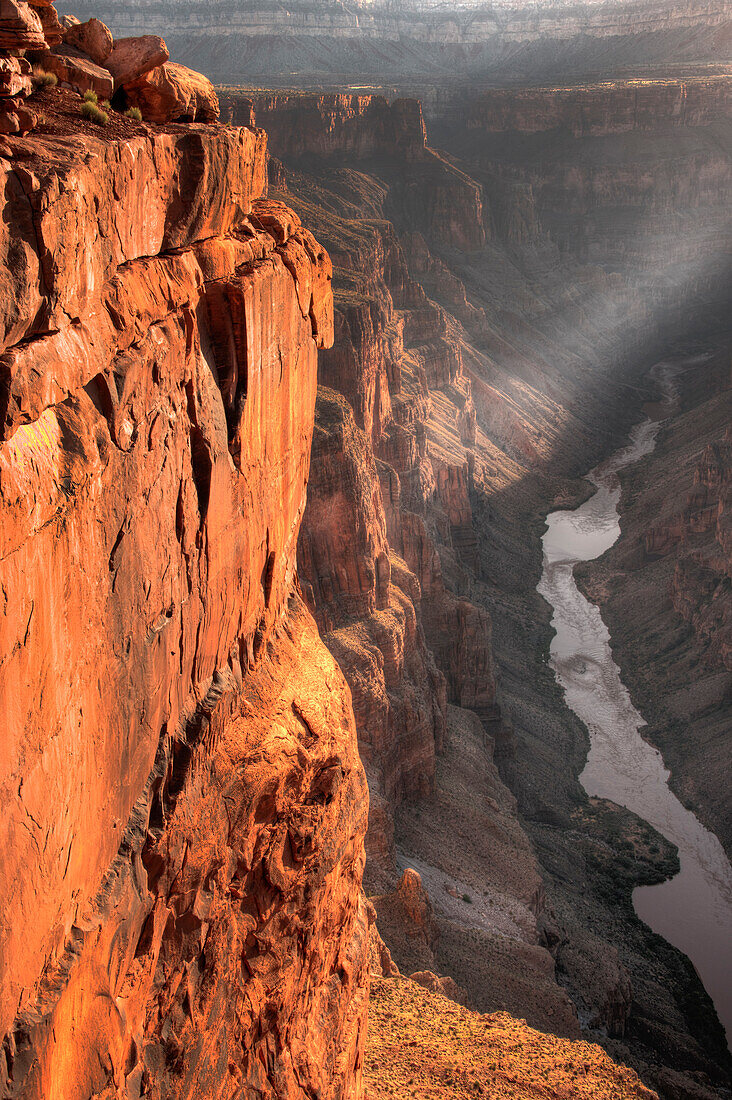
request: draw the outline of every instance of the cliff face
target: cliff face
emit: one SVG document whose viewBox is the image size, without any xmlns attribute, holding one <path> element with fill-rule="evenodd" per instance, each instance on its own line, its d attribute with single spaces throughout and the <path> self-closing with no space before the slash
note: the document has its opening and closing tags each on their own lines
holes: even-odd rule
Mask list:
<svg viewBox="0 0 732 1100">
<path fill-rule="evenodd" d="M 730 484 L 732 465 L 729 424 L 732 413 L 728 350 L 722 350 L 709 362 L 692 363 L 676 377 L 681 407 L 673 421 L 663 427 L 656 450 L 643 468 L 623 476 L 625 509 L 621 538 L 585 582 L 609 619 L 614 645 L 628 677 L 628 685 L 643 714 L 649 714 L 649 734 L 662 749 L 675 788 L 730 851 L 732 834 L 728 796 L 730 773 L 727 733 L 732 665 L 732 613 L 729 596 L 732 549 L 730 541 Z"/>
<path fill-rule="evenodd" d="M 662 62 L 725 60 L 729 37 L 730 9 L 724 0 L 625 0 L 621 3 L 589 0 L 577 5 L 564 0 L 527 6 L 510 0 L 486 7 L 462 2 L 447 6 L 410 1 L 357 3 L 346 9 L 327 0 L 293 3 L 285 10 L 265 0 L 238 12 L 223 5 L 183 4 L 170 0 L 143 4 L 136 0 L 121 9 L 103 5 L 101 14 L 116 33 L 134 34 L 152 26 L 165 35 L 175 59 L 192 62 L 219 79 L 232 82 L 254 79 L 289 86 L 294 81 L 350 84 L 356 80 L 373 83 L 421 79 L 429 82 L 476 78 L 489 81 L 557 79 Z M 77 0 L 76 11 L 86 14 L 85 0 Z"/>
<path fill-rule="evenodd" d="M 270 92 L 252 93 L 250 101 L 258 124 L 266 129 L 281 157 L 292 159 L 305 155 L 348 157 L 349 161 L 380 155 L 394 156 L 396 151 L 405 160 L 424 158 L 426 149 L 426 132 L 419 102 L 412 99 L 398 99 L 389 103 L 384 97 L 376 95 L 298 95 Z M 224 105 L 236 119 L 248 109 L 247 101 L 238 96 L 228 99 L 224 95 Z"/>
<path fill-rule="evenodd" d="M 495 132 L 533 133 L 566 128 L 573 136 L 617 134 L 636 130 L 653 131 L 665 126 L 683 127 L 705 125 L 724 117 L 729 108 L 732 84 L 728 74 L 682 80 L 662 79 L 613 80 L 603 84 L 548 88 L 498 89 L 483 92 L 471 102 L 466 121 L 467 128 Z"/>
<path fill-rule="evenodd" d="M 450 154 L 421 153 L 424 129 L 415 123 L 406 158 L 384 140 L 375 148 L 369 108 L 345 114 L 342 97 L 230 92 L 229 109 L 251 114 L 261 96 L 273 134 L 270 187 L 314 228 L 334 259 L 336 345 L 322 354 L 310 494 L 301 534 L 299 559 L 304 591 L 354 694 L 357 731 L 371 792 L 366 882 L 391 959 L 406 973 L 436 971 L 458 983 L 449 994 L 487 1011 L 502 1006 L 539 1027 L 572 1037 L 580 1027 L 610 1043 L 671 1097 L 699 1071 L 721 1081 L 725 1059 L 714 1016 L 683 958 L 654 951 L 631 909 L 632 887 L 669 873 L 673 856 L 636 818 L 588 803 L 576 779 L 585 757 L 585 734 L 563 708 L 553 679 L 539 657 L 549 632 L 545 606 L 536 594 L 542 511 L 574 501 L 583 488 L 570 476 L 590 467 L 628 423 L 641 365 L 657 352 L 659 331 L 674 310 L 679 325 L 693 323 L 678 307 L 689 287 L 712 315 L 725 279 L 720 248 L 707 249 L 704 272 L 680 265 L 673 284 L 664 280 L 670 266 L 643 268 L 632 218 L 620 223 L 621 262 L 605 251 L 611 236 L 592 229 L 614 218 L 621 192 L 637 211 L 652 209 L 665 251 L 681 219 L 698 204 L 721 240 L 723 155 L 704 145 L 710 171 L 684 181 L 685 161 L 673 173 L 673 199 L 664 197 L 671 148 L 694 149 L 709 136 L 691 127 L 601 136 L 488 135 L 441 125 L 438 136 Z M 555 180 L 570 176 L 581 190 L 597 160 L 606 174 L 583 208 Z M 701 257 L 705 241 L 690 231 L 671 248 Z M 402 873 L 410 868 L 422 877 L 416 901 L 404 898 Z M 581 240 L 592 232 L 602 265 L 584 263 Z M 636 855 L 627 867 L 612 855 L 619 835 Z M 636 137 L 653 149 L 642 168 L 633 164 Z M 679 1066 L 678 1076 L 652 1068 L 659 1060 Z M 438 203 L 432 173 L 440 170 L 445 192 Z M 480 198 L 480 219 L 463 197 L 471 191 Z M 648 985 L 649 950 L 657 980 Z"/>
<path fill-rule="evenodd" d="M 0 707 L 3 717 L 0 972 L 3 1089 L 11 1096 L 151 1095 L 358 1095 L 367 992 L 365 917 L 359 898 L 367 801 L 347 686 L 297 594 L 295 556 L 309 470 L 318 347 L 332 342 L 330 259 L 290 210 L 262 200 L 266 140 L 261 131 L 176 127 L 163 131 L 129 123 L 123 138 L 68 134 L 69 120 L 47 97 L 39 135 L 10 141 L 13 160 L 1 162 L 4 193 L 0 463 L 2 502 Z"/>
<path fill-rule="evenodd" d="M 399 187 L 394 186 L 391 200 L 399 206 L 401 219 L 446 247 L 472 251 L 485 243 L 487 232 L 482 190 L 478 183 L 426 144 L 426 130 L 420 102 L 413 99 L 396 99 L 390 104 L 382 96 L 337 95 L 309 95 L 298 93 L 258 93 L 248 96 L 235 93 L 222 94 L 223 111 L 235 122 L 244 122 L 253 112 L 258 124 L 266 127 L 271 136 L 271 148 L 279 159 L 295 162 L 314 157 L 326 162 L 355 164 L 372 162 L 397 163 Z"/>
</svg>

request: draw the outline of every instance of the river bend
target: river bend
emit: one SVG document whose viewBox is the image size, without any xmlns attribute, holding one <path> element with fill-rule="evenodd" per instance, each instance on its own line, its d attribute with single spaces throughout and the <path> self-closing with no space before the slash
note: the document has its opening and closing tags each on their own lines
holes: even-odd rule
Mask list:
<svg viewBox="0 0 732 1100">
<path fill-rule="evenodd" d="M 576 585 L 573 572 L 576 562 L 596 559 L 620 537 L 618 472 L 652 452 L 661 420 L 646 419 L 632 430 L 628 443 L 587 475 L 598 491 L 576 510 L 551 512 L 543 540 L 543 571 L 538 590 L 553 608 L 550 662 L 568 705 L 588 727 L 591 748 L 580 780 L 588 795 L 609 799 L 647 820 L 679 849 L 680 873 L 659 885 L 636 888 L 632 897 L 638 916 L 691 959 L 727 1030 L 728 1042 L 732 1037 L 732 868 L 718 839 L 678 800 L 668 785 L 669 774 L 659 751 L 642 738 L 641 731 L 646 722 L 633 705 L 611 653 L 609 633 L 597 606 L 586 599 Z M 668 412 L 674 400 L 673 373 L 669 369 L 658 371 Z"/>
</svg>

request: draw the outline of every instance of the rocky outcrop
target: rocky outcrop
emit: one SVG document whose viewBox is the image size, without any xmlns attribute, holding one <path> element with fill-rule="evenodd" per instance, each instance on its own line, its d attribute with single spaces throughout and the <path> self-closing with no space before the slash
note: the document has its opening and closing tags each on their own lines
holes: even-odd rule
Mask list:
<svg viewBox="0 0 732 1100">
<path fill-rule="evenodd" d="M 340 94 L 312 95 L 282 92 L 260 92 L 250 95 L 229 92 L 224 101 L 235 122 L 247 107 L 247 101 L 251 103 L 259 125 L 266 129 L 281 159 L 296 160 L 305 155 L 316 155 L 323 158 L 347 156 L 350 162 L 374 157 L 397 155 L 406 161 L 424 159 L 426 148 L 426 131 L 420 104 L 416 99 L 395 99 L 390 103 L 381 95 Z"/>
<path fill-rule="evenodd" d="M 98 65 L 103 65 L 110 55 L 114 44 L 112 35 L 106 25 L 96 18 L 92 18 L 82 23 L 73 24 L 66 32 L 65 39 L 68 44 L 76 47 Z"/>
<path fill-rule="evenodd" d="M 292 212 L 262 200 L 266 140 L 261 132 L 218 129 L 128 131 L 124 137 L 52 135 L 67 124 L 48 95 L 44 135 L 15 140 L 4 173 L 0 471 L 2 519 L 0 708 L 3 714 L 0 857 L 1 1088 L 7 1096 L 85 1098 L 106 1093 L 168 1097 L 253 1094 L 359 1096 L 369 956 L 366 913 L 359 899 L 367 802 L 348 688 L 298 595 L 294 558 L 309 469 L 318 348 L 333 338 L 329 258 Z"/>
<path fill-rule="evenodd" d="M 43 55 L 43 64 L 44 70 L 54 74 L 58 79 L 80 93 L 91 91 L 95 93 L 99 99 L 109 99 L 114 93 L 114 79 L 105 67 L 92 61 L 85 53 L 71 45 L 65 44 Z"/>
<path fill-rule="evenodd" d="M 25 101 L 32 90 L 31 65 L 25 54 L 26 50 L 46 47 L 46 39 L 42 22 L 38 14 L 26 3 L 13 0 L 2 0 L 0 7 L 0 135 L 27 134 L 33 129 L 37 121 L 35 113 L 29 108 Z"/>
<path fill-rule="evenodd" d="M 575 137 L 617 134 L 636 130 L 653 131 L 662 126 L 678 127 L 706 125 L 728 114 L 732 92 L 732 79 L 727 73 L 685 80 L 659 78 L 609 81 L 601 84 L 585 84 L 581 86 L 508 89 L 496 89 L 483 92 L 472 100 L 464 123 L 468 129 L 492 133 L 508 132 L 531 133 L 566 130 Z"/>
<path fill-rule="evenodd" d="M 145 119 L 153 122 L 184 121 L 215 122 L 219 115 L 219 101 L 210 81 L 201 74 L 178 64 L 166 62 L 125 85 L 126 98 L 130 106 L 138 107 Z"/>
<path fill-rule="evenodd" d="M 2 0 L 0 7 L 0 49 L 21 55 L 25 50 L 45 49 L 46 44 L 40 18 L 34 10 L 22 0 Z"/>
<path fill-rule="evenodd" d="M 707 445 L 693 474 L 693 490 L 688 494 L 684 510 L 652 528 L 644 535 L 644 546 L 648 557 L 674 555 L 675 561 L 671 589 L 673 607 L 691 627 L 707 662 L 720 665 L 732 673 L 732 610 L 729 599 L 729 587 L 732 575 L 732 429 L 728 428 L 723 438 Z M 698 545 L 702 540 L 708 543 L 704 548 Z"/>
<path fill-rule="evenodd" d="M 321 388 L 316 409 L 316 423 L 308 501 L 300 537 L 299 565 L 302 581 L 326 643 L 344 671 L 352 692 L 361 754 L 370 782 L 371 810 L 367 848 L 375 863 L 387 866 L 393 859 L 393 811 L 402 799 L 430 791 L 434 782 L 435 754 L 441 746 L 445 705 L 444 682 L 425 644 L 419 618 L 419 585 L 404 563 L 394 556 L 387 541 L 386 524 L 374 458 L 363 432 L 356 425 L 349 404 L 336 393 Z"/>
<path fill-rule="evenodd" d="M 225 94 L 225 114 L 235 122 L 244 121 L 253 109 L 258 124 L 267 129 L 273 150 L 279 159 L 294 163 L 308 157 L 353 162 L 388 160 L 399 164 L 398 185 L 393 187 L 391 201 L 398 209 L 400 219 L 448 247 L 471 251 L 478 249 L 485 243 L 487 232 L 482 190 L 479 184 L 426 144 L 426 130 L 420 102 L 414 99 L 396 99 L 391 103 L 377 95 L 305 95 L 295 92 L 245 94 L 232 91 Z"/>
<path fill-rule="evenodd" d="M 104 64 L 111 73 L 118 87 L 138 79 L 167 61 L 169 57 L 169 51 L 163 39 L 155 35 L 144 35 L 139 37 L 117 38 L 114 42 L 113 47 Z"/>
</svg>

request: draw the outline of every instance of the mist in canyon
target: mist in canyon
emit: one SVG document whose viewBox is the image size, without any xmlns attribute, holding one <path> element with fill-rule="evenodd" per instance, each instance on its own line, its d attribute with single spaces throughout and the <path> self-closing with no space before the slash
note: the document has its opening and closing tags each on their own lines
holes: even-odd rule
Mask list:
<svg viewBox="0 0 732 1100">
<path fill-rule="evenodd" d="M 496 0 L 492 3 L 182 0 L 3 1 L 0 29 L 0 747 L 0 1096 L 33 1100 L 225 1098 L 356 1100 L 477 1095 L 716 1100 L 732 1096 L 732 222 L 732 8 L 727 0 Z"/>
</svg>

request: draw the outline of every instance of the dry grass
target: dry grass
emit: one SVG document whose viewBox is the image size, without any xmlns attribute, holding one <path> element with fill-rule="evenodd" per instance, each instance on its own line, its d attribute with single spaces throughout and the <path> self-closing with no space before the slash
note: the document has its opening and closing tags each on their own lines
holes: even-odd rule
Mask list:
<svg viewBox="0 0 732 1100">
<path fill-rule="evenodd" d="M 561 1039 L 535 1031 L 524 1023 L 502 1013 L 482 1015 L 468 1010 L 403 978 L 372 980 L 365 1068 L 366 1100 L 417 1098 L 421 1100 L 546 1100 L 657 1100 L 656 1093 L 642 1085 L 634 1071 L 613 1062 L 599 1047 L 585 1042 Z"/>
</svg>

